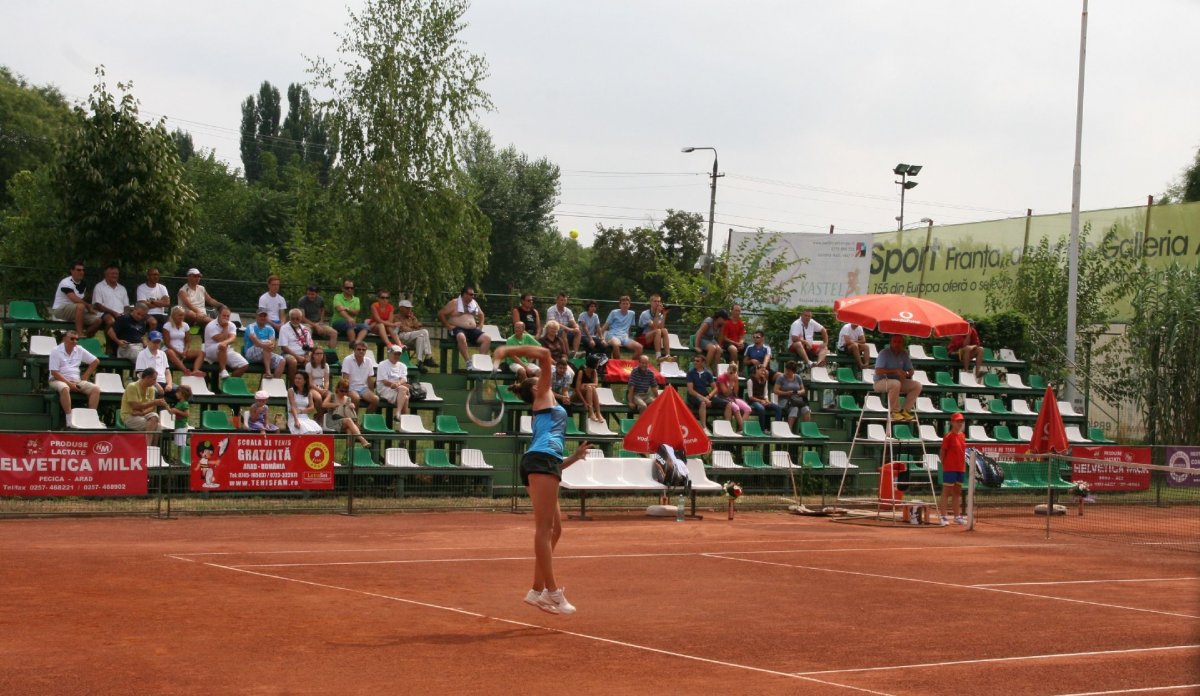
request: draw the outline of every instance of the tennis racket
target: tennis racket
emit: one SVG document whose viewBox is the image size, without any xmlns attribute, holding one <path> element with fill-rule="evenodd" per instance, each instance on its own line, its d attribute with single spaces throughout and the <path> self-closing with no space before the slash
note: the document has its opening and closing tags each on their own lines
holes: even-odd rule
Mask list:
<svg viewBox="0 0 1200 696">
<path fill-rule="evenodd" d="M 498 371 L 495 365 L 486 378 L 477 379 L 474 386 L 467 395 L 465 410 L 467 417 L 478 426 L 490 428 L 498 425 L 503 417 L 505 408 L 503 399 L 499 389 L 500 384 L 496 377 Z"/>
</svg>

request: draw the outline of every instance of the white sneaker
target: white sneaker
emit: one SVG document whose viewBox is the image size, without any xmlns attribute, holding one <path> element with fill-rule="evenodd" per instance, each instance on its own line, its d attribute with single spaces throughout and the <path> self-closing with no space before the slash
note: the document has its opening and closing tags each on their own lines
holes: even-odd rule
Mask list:
<svg viewBox="0 0 1200 696">
<path fill-rule="evenodd" d="M 551 603 L 559 614 L 568 615 L 575 613 L 576 608 L 565 599 L 564 588 L 560 588 L 553 592 L 546 590 L 543 591 L 542 600 Z"/>
<path fill-rule="evenodd" d="M 222 370 L 219 374 L 219 378 L 222 379 L 228 378 L 231 376 L 228 370 Z"/>
<path fill-rule="evenodd" d="M 965 516 L 957 516 L 953 519 L 955 523 L 961 525 L 966 525 L 968 521 Z"/>
<path fill-rule="evenodd" d="M 938 517 L 940 526 L 947 526 L 949 523 L 949 517 L 942 515 Z"/>
<path fill-rule="evenodd" d="M 530 589 L 524 599 L 525 603 L 540 609 L 548 613 L 557 614 L 558 610 L 556 606 L 548 600 L 544 598 L 544 591 L 538 591 Z"/>
</svg>

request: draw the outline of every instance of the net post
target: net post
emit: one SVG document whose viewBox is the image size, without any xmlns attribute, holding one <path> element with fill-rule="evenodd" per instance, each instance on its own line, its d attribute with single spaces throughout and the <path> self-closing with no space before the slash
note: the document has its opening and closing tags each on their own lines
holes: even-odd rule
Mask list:
<svg viewBox="0 0 1200 696">
<path fill-rule="evenodd" d="M 356 442 L 351 433 L 346 432 L 347 444 L 348 473 L 347 480 L 347 501 L 346 514 L 351 517 L 354 513 L 355 473 L 355 464 L 354 449 Z"/>
<path fill-rule="evenodd" d="M 1054 512 L 1054 503 L 1053 488 L 1049 484 L 1053 463 L 1053 455 L 1046 456 L 1046 476 L 1047 488 L 1046 492 L 1047 496 L 1046 506 L 1045 539 L 1049 540 L 1051 537 L 1051 518 Z"/>
<path fill-rule="evenodd" d="M 975 461 L 974 460 L 974 448 L 967 448 L 966 452 L 967 468 L 966 475 L 968 479 L 967 502 L 967 531 L 973 531 L 975 519 L 975 502 L 976 482 L 974 474 Z"/>
</svg>

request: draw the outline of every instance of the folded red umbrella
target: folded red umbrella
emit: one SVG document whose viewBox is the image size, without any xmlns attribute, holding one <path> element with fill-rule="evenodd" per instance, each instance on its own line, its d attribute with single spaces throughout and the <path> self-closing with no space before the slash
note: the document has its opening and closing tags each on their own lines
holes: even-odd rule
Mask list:
<svg viewBox="0 0 1200 696">
<path fill-rule="evenodd" d="M 1066 453 L 1069 447 L 1065 428 L 1054 392 L 1051 388 L 1047 387 L 1041 405 L 1028 452 L 1033 453 Z"/>
<path fill-rule="evenodd" d="M 624 450 L 652 455 L 663 444 L 671 445 L 677 452 L 690 456 L 707 453 L 711 448 L 711 442 L 696 419 L 691 413 L 675 389 L 668 387 L 642 413 L 621 443 Z"/>
</svg>

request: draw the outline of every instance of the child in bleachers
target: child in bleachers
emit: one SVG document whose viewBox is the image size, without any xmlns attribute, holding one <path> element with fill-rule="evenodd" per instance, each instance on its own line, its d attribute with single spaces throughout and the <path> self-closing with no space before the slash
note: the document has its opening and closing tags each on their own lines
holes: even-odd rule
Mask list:
<svg viewBox="0 0 1200 696">
<path fill-rule="evenodd" d="M 271 433 L 278 432 L 279 428 L 268 420 L 269 416 L 269 409 L 268 402 L 269 396 L 266 391 L 260 390 L 254 394 L 255 400 L 249 410 L 249 414 L 247 426 L 250 431 L 264 433 Z"/>
<path fill-rule="evenodd" d="M 167 409 L 175 418 L 176 425 L 174 441 L 176 446 L 182 449 L 187 447 L 187 434 L 189 427 L 189 412 L 190 406 L 189 401 L 192 397 L 192 389 L 186 385 L 181 385 L 176 388 L 175 393 L 177 400 L 174 405 L 168 405 Z"/>
<path fill-rule="evenodd" d="M 942 514 L 940 520 L 942 525 L 948 524 L 947 515 L 953 513 L 955 524 L 964 524 L 968 521 L 961 514 L 961 492 L 966 470 L 965 435 L 965 418 L 962 413 L 953 413 L 950 420 L 950 431 L 943 437 L 940 453 L 943 470 L 943 488 L 940 503 Z"/>
</svg>

